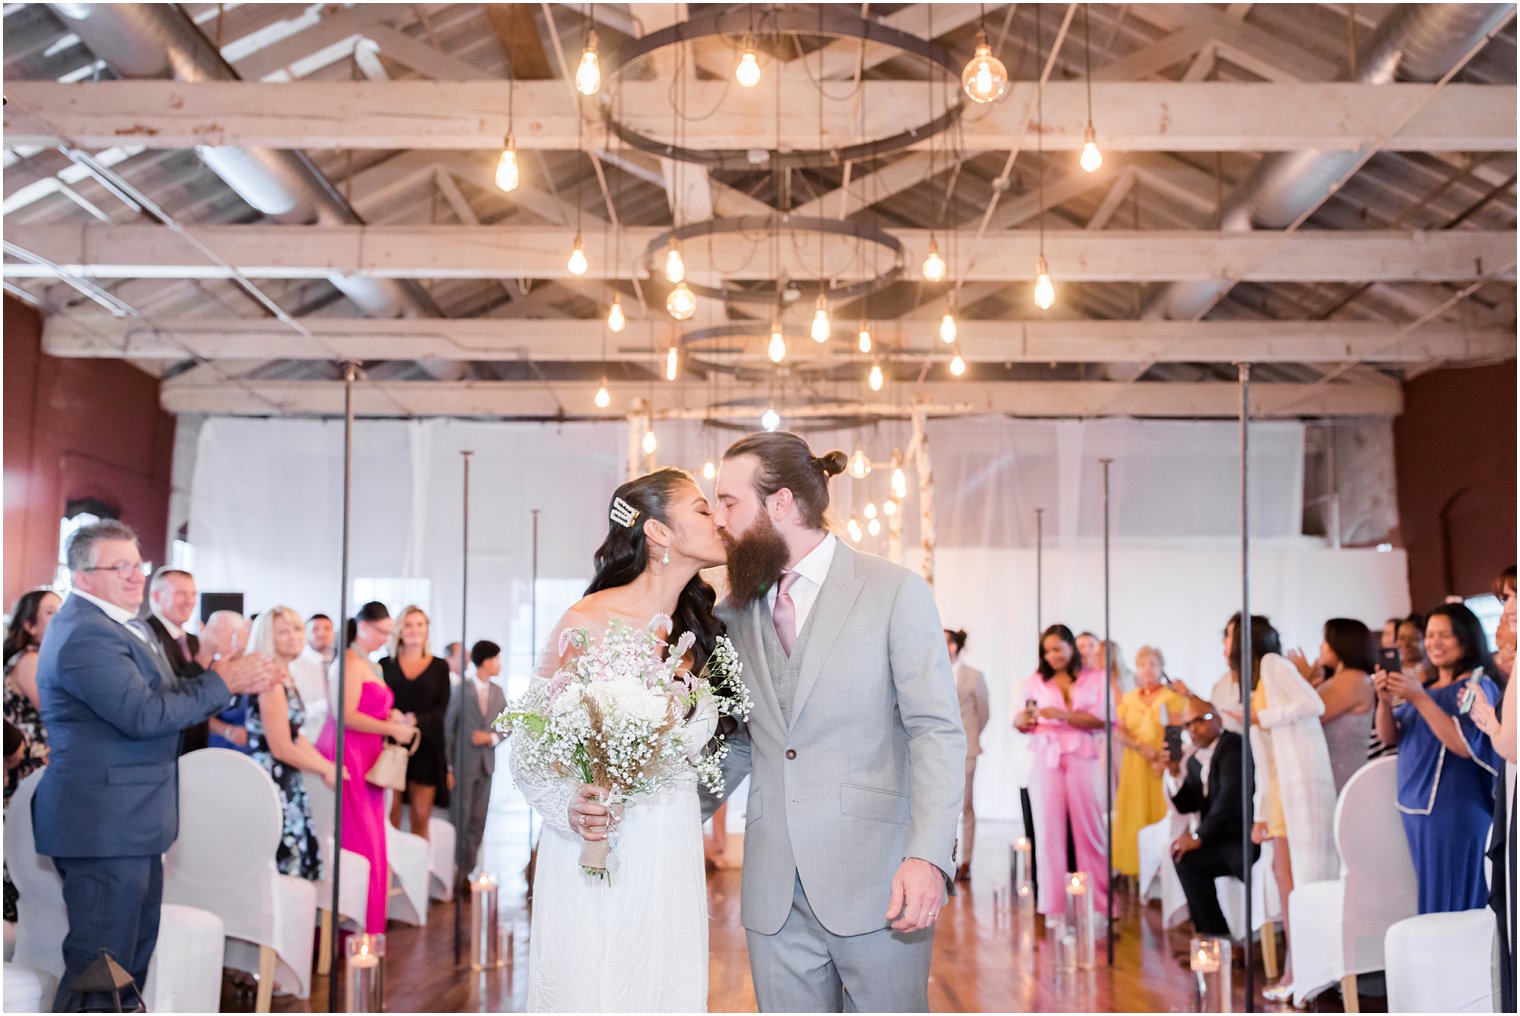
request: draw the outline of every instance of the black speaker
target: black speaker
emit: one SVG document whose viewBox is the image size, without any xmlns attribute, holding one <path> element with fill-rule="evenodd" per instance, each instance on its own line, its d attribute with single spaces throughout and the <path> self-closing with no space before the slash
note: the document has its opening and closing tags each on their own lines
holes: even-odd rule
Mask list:
<svg viewBox="0 0 1520 1016">
<path fill-rule="evenodd" d="M 200 606 L 200 620 L 203 625 L 213 613 L 223 610 L 234 611 L 240 615 L 244 613 L 244 594 L 240 592 L 203 592 L 199 594 Z"/>
</svg>

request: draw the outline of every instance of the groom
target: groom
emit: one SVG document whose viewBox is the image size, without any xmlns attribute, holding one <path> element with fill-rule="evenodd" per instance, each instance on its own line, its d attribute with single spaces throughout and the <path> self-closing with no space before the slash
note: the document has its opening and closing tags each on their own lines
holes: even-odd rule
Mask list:
<svg viewBox="0 0 1520 1016">
<path fill-rule="evenodd" d="M 718 609 L 744 662 L 744 677 L 755 703 L 746 729 L 732 736 L 724 773 L 730 790 L 749 774 L 741 911 L 759 1006 L 762 1011 L 843 1011 L 847 995 L 850 1011 L 925 1011 L 933 929 L 947 889 L 964 780 L 966 743 L 940 619 L 929 587 L 920 577 L 883 559 L 854 551 L 828 531 L 829 478 L 845 469 L 842 451 L 816 457 L 796 434 L 755 433 L 728 448 L 717 478 L 715 521 L 729 545 L 729 596 Z"/>
</svg>

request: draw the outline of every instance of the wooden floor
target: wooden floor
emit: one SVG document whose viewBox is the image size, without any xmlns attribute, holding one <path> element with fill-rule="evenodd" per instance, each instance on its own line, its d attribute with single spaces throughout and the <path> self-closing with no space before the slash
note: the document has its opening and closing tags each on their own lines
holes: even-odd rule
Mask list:
<svg viewBox="0 0 1520 1016">
<path fill-rule="evenodd" d="M 942 912 L 931 969 L 930 1002 L 934 1012 L 984 1012 L 1184 1012 L 1194 1010 L 1192 977 L 1172 955 L 1187 948 L 1185 934 L 1161 930 L 1159 906 L 1124 905 L 1112 970 L 1106 967 L 1100 941 L 1098 970 L 1058 975 L 1038 920 L 1014 918 L 995 907 L 994 891 L 1007 885 L 1007 844 L 1016 830 L 1012 824 L 984 823 L 979 835 L 971 889 L 951 901 Z M 495 815 L 486 857 L 503 876 L 503 919 L 511 936 L 511 958 L 505 969 L 482 974 L 453 969 L 453 906 L 435 902 L 424 929 L 392 924 L 388 938 L 386 993 L 388 1011 L 457 1012 L 523 1011 L 526 994 L 528 917 L 520 874 L 527 840 L 526 820 L 497 822 Z M 733 868 L 710 875 L 710 1008 L 714 1011 L 755 1011 L 743 929 L 738 921 L 739 871 Z M 327 980 L 316 977 L 311 999 L 276 998 L 276 1012 L 327 1012 Z M 248 1011 L 251 995 L 228 993 L 227 1007 Z M 1234 970 L 1236 1009 L 1245 1008 L 1241 969 Z M 1323 1011 L 1339 1011 L 1339 996 L 1333 990 L 1320 997 Z M 1380 1011 L 1382 999 L 1363 997 L 1363 1012 Z M 1259 1000 L 1260 964 L 1257 959 L 1258 1012 L 1274 1009 Z"/>
</svg>

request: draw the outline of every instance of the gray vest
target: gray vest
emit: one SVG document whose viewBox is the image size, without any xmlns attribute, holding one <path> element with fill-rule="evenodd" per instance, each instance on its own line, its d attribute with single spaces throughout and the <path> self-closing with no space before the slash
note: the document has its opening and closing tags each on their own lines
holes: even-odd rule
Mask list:
<svg viewBox="0 0 1520 1016">
<path fill-rule="evenodd" d="M 813 622 L 818 613 L 816 600 L 814 606 L 795 640 L 790 658 L 784 651 L 776 633 L 773 616 L 768 607 L 763 613 L 761 635 L 772 682 L 785 723 L 790 727 L 792 720 L 792 706 L 800 678 L 801 667 L 808 643 Z"/>
</svg>

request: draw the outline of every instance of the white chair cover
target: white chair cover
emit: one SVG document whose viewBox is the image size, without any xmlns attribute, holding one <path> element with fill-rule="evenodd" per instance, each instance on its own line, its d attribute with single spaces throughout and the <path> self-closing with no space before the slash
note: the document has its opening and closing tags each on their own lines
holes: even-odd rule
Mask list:
<svg viewBox="0 0 1520 1016">
<path fill-rule="evenodd" d="M 5 961 L 3 968 L 3 1011 L 37 1013 L 52 1010 L 52 992 L 47 989 L 47 976 L 35 970 Z"/>
<path fill-rule="evenodd" d="M 1335 812 L 1335 838 L 1342 861 L 1341 879 L 1297 885 L 1290 896 L 1291 953 L 1296 1005 L 1346 976 L 1384 969 L 1384 938 L 1390 926 L 1418 912 L 1416 877 L 1399 813 L 1396 808 L 1397 758 L 1376 759 L 1354 773 L 1342 789 Z"/>
<path fill-rule="evenodd" d="M 274 861 L 283 824 L 281 800 L 274 784 L 262 767 L 241 753 L 222 749 L 202 749 L 180 758 L 180 834 L 165 857 L 164 901 L 206 909 L 226 922 L 226 965 L 258 973 L 257 947 L 272 947 L 277 957 L 273 988 L 303 998 L 309 997 L 316 905 L 313 883 L 279 874 Z"/>
<path fill-rule="evenodd" d="M 15 922 L 9 921 L 4 921 L 4 950 L 3 954 L 5 962 L 10 962 L 14 953 L 16 934 L 16 927 Z"/>
<path fill-rule="evenodd" d="M 428 839 L 429 849 L 430 897 L 435 900 L 446 901 L 452 899 L 455 874 L 456 834 L 451 822 L 436 815 L 430 818 Z"/>
<path fill-rule="evenodd" d="M 1170 844 L 1188 828 L 1188 816 L 1179 814 L 1169 807 L 1167 816 L 1139 831 L 1140 881 L 1143 898 L 1154 898 L 1153 880 L 1158 880 L 1164 928 L 1176 927 L 1188 919 L 1187 903 L 1170 856 Z"/>
<path fill-rule="evenodd" d="M 1494 983 L 1499 961 L 1496 917 L 1491 910 L 1480 910 L 1422 915 L 1396 922 L 1385 935 L 1386 980 L 1389 1012 L 1496 1013 L 1500 1002 Z"/>
<path fill-rule="evenodd" d="M 148 1012 L 189 1013 L 217 1012 L 220 1004 L 225 943 L 225 924 L 220 918 L 206 910 L 166 903 L 162 908 L 159 938 L 149 968 L 144 993 L 144 1001 Z"/>
<path fill-rule="evenodd" d="M 339 908 L 339 919 L 353 922 L 362 929 L 366 923 L 370 866 L 368 858 L 352 850 L 344 849 L 340 855 L 341 872 Z M 314 883 L 317 891 L 317 907 L 322 910 L 330 909 L 332 890 L 331 865 L 334 819 L 334 793 L 323 786 L 308 790 L 308 802 L 314 828 L 319 840 L 323 861 L 323 878 Z"/>
<path fill-rule="evenodd" d="M 417 927 L 426 925 L 429 896 L 429 843 L 419 836 L 396 829 L 387 823 L 386 830 L 388 858 L 393 882 L 399 887 L 400 892 L 392 891 L 389 898 L 388 917 Z"/>
<path fill-rule="evenodd" d="M 1281 901 L 1272 867 L 1274 843 L 1270 841 L 1263 845 L 1257 861 L 1253 866 L 1252 891 L 1252 937 L 1268 923 L 1281 920 Z M 1244 942 L 1244 885 L 1242 881 L 1231 876 L 1216 878 L 1216 892 L 1234 940 Z"/>
</svg>

